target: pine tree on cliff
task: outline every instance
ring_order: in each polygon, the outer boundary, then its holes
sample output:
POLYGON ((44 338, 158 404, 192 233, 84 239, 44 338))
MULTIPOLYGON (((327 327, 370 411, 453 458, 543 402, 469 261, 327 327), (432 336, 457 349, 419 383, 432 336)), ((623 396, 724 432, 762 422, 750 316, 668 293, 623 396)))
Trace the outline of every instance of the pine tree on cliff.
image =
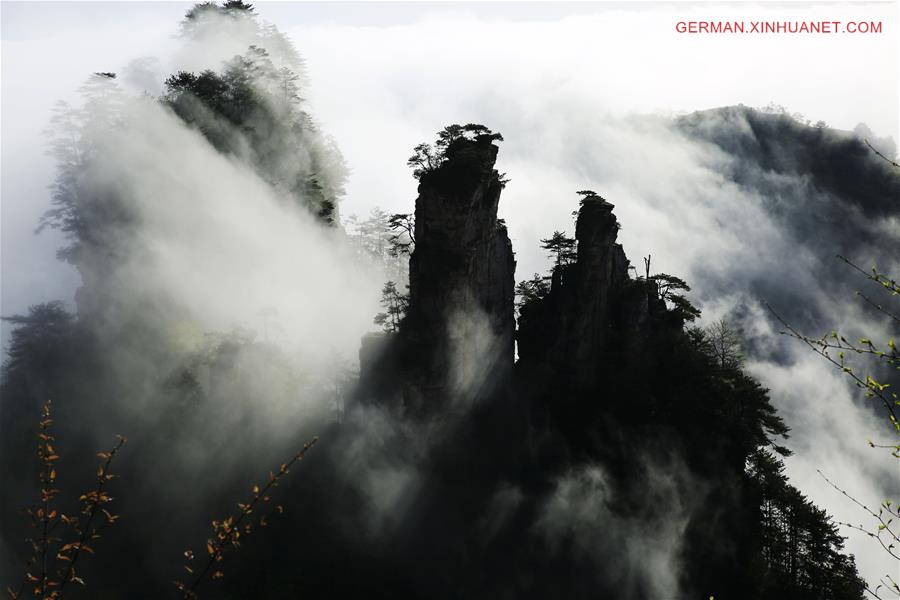
POLYGON ((576 239, 565 236, 565 232, 554 231, 551 237, 540 240, 541 244, 541 248, 548 251, 550 258, 554 260, 555 267, 559 267, 574 262, 576 255, 576 239))
POLYGON ((237 156, 249 163, 263 178, 327 224, 337 224, 338 202, 343 193, 348 172, 342 156, 334 143, 320 132, 305 109, 305 101, 301 96, 303 80, 301 59, 288 40, 274 28, 257 24, 252 6, 237 0, 219 5, 208 3, 197 5, 186 14, 182 32, 187 37, 202 37, 219 24, 214 17, 224 17, 244 22, 253 29, 258 43, 251 44, 243 55, 234 56, 220 72, 209 68, 198 73, 179 71, 166 80, 166 93, 162 99, 186 123, 196 127, 220 152, 237 156))
POLYGON ((96 73, 91 75, 79 89, 81 106, 73 106, 65 102, 59 102, 55 105, 48 132, 50 154, 57 162, 57 175, 52 187, 51 207, 40 219, 38 232, 48 227, 61 230, 69 243, 58 251, 57 257, 74 265, 84 274, 84 267, 91 256, 109 255, 112 251, 112 239, 132 220, 130 208, 115 195, 99 193, 84 176, 95 165, 97 150, 104 137, 113 131, 121 121, 122 93, 116 82, 116 78, 107 73, 96 73))
POLYGON ((401 294, 393 281, 387 281, 382 290, 382 296, 380 302, 385 310, 375 316, 374 323, 383 327, 385 332, 395 332, 399 330, 400 324, 408 308, 408 295, 401 294))
POLYGON ((542 299, 550 292, 550 277, 541 275, 536 272, 530 280, 524 280, 516 284, 517 308, 520 309, 531 302, 542 299))
POLYGON ((475 142, 480 145, 489 145, 495 141, 503 141, 503 135, 493 132, 484 125, 470 123, 466 125, 452 124, 447 126, 437 133, 437 140, 434 145, 424 143, 417 145, 414 149, 414 153, 407 161, 407 165, 414 169, 413 174, 416 179, 421 179, 425 176, 437 172, 447 161, 455 156, 457 152, 466 148, 465 142, 475 142))
POLYGON ((765 567, 761 598, 776 600, 787 593, 793 598, 844 600, 856 600, 865 596, 865 584, 858 575, 853 555, 843 555, 844 538, 839 535, 837 527, 825 511, 818 508, 787 481, 782 461, 773 453, 765 449, 759 449, 748 459, 748 473, 758 490, 761 498, 761 554, 765 567))

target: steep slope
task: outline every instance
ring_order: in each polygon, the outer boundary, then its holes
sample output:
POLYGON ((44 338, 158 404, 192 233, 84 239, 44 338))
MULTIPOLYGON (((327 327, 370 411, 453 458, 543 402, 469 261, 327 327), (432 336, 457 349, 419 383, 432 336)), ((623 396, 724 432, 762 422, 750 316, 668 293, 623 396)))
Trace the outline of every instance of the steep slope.
MULTIPOLYGON (((632 278, 624 251, 616 241, 619 226, 611 204, 595 193, 584 191, 576 226, 577 251, 572 262, 562 262, 553 269, 548 290, 527 299, 521 307, 517 335, 519 360, 514 371, 507 370, 508 348, 495 346, 489 356, 475 355, 489 377, 474 396, 446 384, 457 347, 446 316, 462 306, 468 314, 497 307, 496 280, 507 281, 512 268, 489 270, 486 279, 467 259, 493 266, 495 254, 468 240, 486 239, 472 231, 491 231, 497 205, 469 201, 481 197, 486 173, 492 173, 497 147, 465 138, 451 143, 421 177, 416 209, 416 247, 412 256, 409 313, 397 333, 367 337, 361 353, 361 394, 365 401, 434 423, 454 423, 437 433, 415 464, 428 466, 414 504, 417 518, 440 515, 456 523, 452 532, 433 525, 419 525, 441 533, 430 541, 446 553, 456 539, 480 540, 479 558, 498 572, 478 588, 485 594, 543 597, 552 592, 580 598, 606 593, 632 598, 687 597, 729 588, 740 598, 777 597, 792 588, 795 596, 824 593, 833 598, 859 598, 860 589, 852 560, 840 554, 840 541, 832 536, 828 557, 802 563, 819 583, 799 583, 794 573, 785 576, 770 547, 781 538, 761 534, 760 504, 817 516, 786 483, 776 495, 759 482, 772 479, 784 449, 776 441, 788 431, 772 407, 767 392, 743 372, 740 363, 720 357, 703 330, 684 330, 697 313, 677 292, 690 289, 675 276, 660 274, 632 278), (487 542, 468 519, 499 508, 504 509, 487 542), (641 546, 646 562, 615 559, 618 544, 641 546), (755 472, 746 472, 746 464, 760 452, 769 453, 755 472), (474 282, 481 284, 482 296, 471 293, 474 282), (529 565, 530 578, 518 571, 521 564, 529 565), (447 210, 447 199, 464 198, 447 210), (459 411, 461 396, 468 411, 459 411), (464 496, 450 490, 466 488, 464 496)), ((422 561, 430 576, 436 576, 433 552, 411 537, 405 560, 422 561)), ((466 589, 470 576, 456 571, 454 589, 466 589)), ((512 308, 506 287, 504 291, 501 316, 512 308)))
MULTIPOLYGON (((271 527, 241 538, 241 553, 226 563, 224 580, 203 592, 227 598, 326 596, 334 598, 700 598, 858 600, 863 593, 851 558, 845 556, 834 524, 784 479, 778 457, 788 428, 775 412, 767 392, 701 330, 685 326, 696 313, 678 292, 687 286, 669 274, 631 276, 611 203, 594 193, 585 193, 579 209, 574 260, 554 267, 549 288, 524 303, 514 328, 514 251, 497 209, 505 179, 496 169, 500 136, 473 124, 442 129, 435 147, 419 146, 412 160, 419 180, 408 314, 396 331, 363 339, 358 380, 334 369, 322 339, 314 339, 315 356, 293 361, 288 350, 243 331, 211 332, 170 328, 185 298, 177 293, 159 303, 129 294, 115 266, 147 256, 130 211, 137 202, 119 184, 92 177, 106 165, 63 164, 59 221, 76 243, 70 258, 85 269, 85 289, 74 317, 52 303, 19 318, 2 380, 3 512, 4 573, 27 569, 17 550, 28 533, 14 509, 30 501, 34 460, 23 458, 35 439, 34 416, 47 397, 54 399, 62 487, 75 494, 93 484, 95 440, 122 428, 132 441, 114 492, 124 518, 102 538, 84 571, 92 597, 160 598, 172 593, 171 578, 184 577, 183 558, 204 552, 211 520, 232 511, 284 452, 315 432, 323 438, 298 471, 275 492, 288 510, 271 515, 271 527), (101 194, 79 195, 85 183, 100 185, 101 194), (184 350, 184 337, 204 340, 184 350), (342 402, 340 412, 321 408, 342 402)), ((210 152, 264 181, 240 199, 255 208, 261 191, 276 190, 279 201, 301 205, 330 233, 341 178, 324 180, 318 136, 294 102, 291 75, 271 68, 284 47, 249 49, 221 71, 174 74, 164 104, 210 152), (284 74, 281 99, 253 77, 284 74)), ((190 10, 183 31, 201 36, 212 27, 253 23, 248 4, 235 0, 220 6, 205 3, 190 10)), ((189 162, 166 173, 177 182, 194 167, 189 162)), ((105 89, 113 79, 102 74, 94 82, 105 89)), ((262 28, 253 39, 276 41, 262 28)), ((156 194, 159 178, 145 186, 156 194)))
POLYGON ((490 396, 496 383, 505 381, 511 371, 514 355, 514 316, 513 307, 515 262, 506 228, 496 217, 502 186, 499 174, 494 168, 498 147, 485 137, 479 140, 459 139, 454 144, 451 159, 421 177, 415 213, 415 250, 410 259, 409 309, 390 354, 375 359, 367 349, 362 356, 363 389, 370 386, 366 381, 375 368, 369 364, 374 360, 388 361, 408 380, 403 389, 403 405, 415 413, 465 412, 480 399, 490 396), (398 362, 390 357, 398 353, 403 356, 398 362))

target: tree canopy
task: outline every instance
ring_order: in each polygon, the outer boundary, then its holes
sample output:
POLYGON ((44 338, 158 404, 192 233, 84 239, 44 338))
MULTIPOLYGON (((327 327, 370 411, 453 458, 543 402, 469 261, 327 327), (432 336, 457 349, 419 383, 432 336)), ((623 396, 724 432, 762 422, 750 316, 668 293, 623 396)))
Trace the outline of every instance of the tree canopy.
POLYGON ((539 240, 543 249, 548 251, 548 255, 554 262, 555 267, 560 267, 573 262, 577 256, 576 247, 577 244, 575 239, 566 236, 564 231, 554 231, 552 235, 548 238, 539 240))
POLYGON ((437 133, 437 139, 433 146, 427 143, 418 144, 414 149, 414 153, 407 161, 407 165, 414 169, 413 174, 416 179, 421 179, 424 175, 434 172, 468 143, 473 143, 480 146, 488 145, 496 141, 503 141, 503 135, 493 132, 484 125, 470 123, 465 125, 453 124, 447 126, 437 133))

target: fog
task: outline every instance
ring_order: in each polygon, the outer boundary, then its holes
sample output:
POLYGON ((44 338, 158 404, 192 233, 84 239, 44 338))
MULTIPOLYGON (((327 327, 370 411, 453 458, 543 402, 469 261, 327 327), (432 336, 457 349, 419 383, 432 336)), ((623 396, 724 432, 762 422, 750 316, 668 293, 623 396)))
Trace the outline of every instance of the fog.
MULTIPOLYGON (((743 4, 622 6, 598 4, 557 7, 512 4, 478 6, 438 4, 423 7, 259 3, 259 14, 277 23, 302 53, 311 87, 304 93, 324 131, 334 136, 352 171, 341 213, 365 215, 375 204, 391 211, 411 212, 416 184, 404 162, 414 146, 450 122, 481 122, 505 135, 497 167, 512 178, 500 201, 518 260, 517 280, 550 267, 537 242, 557 228, 574 234, 575 189, 592 188, 613 203, 623 228, 619 238, 633 263, 650 254, 656 271, 678 274, 690 282, 706 323, 723 316, 738 323, 755 348, 748 367, 768 388, 792 432, 787 470, 794 484, 838 519, 857 523, 863 516, 815 473, 818 468, 870 504, 898 494, 896 464, 865 443, 880 432, 880 414, 868 408, 838 371, 803 347, 781 338, 761 302, 798 315, 796 302, 809 302, 807 325, 814 335, 863 323, 876 332, 880 324, 862 311, 844 267, 831 259, 836 247, 849 247, 864 268, 876 261, 886 272, 900 272, 900 223, 897 212, 875 221, 808 190, 804 178, 755 171, 740 185, 729 178, 737 158, 672 126, 671 117, 700 109, 740 104, 761 107, 773 102, 848 132, 864 121, 878 137, 895 136, 900 126, 898 80, 897 6, 890 3, 801 5, 743 4), (883 19, 886 32, 868 36, 687 37, 673 33, 677 19, 883 19), (831 210, 852 224, 846 235, 866 228, 879 242, 842 240, 840 227, 819 238, 803 214, 829 215, 831 210), (830 273, 841 285, 822 284, 821 273, 830 273)), ((381 280, 355 265, 333 233, 320 228, 247 169, 213 151, 200 137, 150 101, 130 100, 129 129, 103 141, 107 174, 136 199, 150 260, 123 272, 122 288, 162 299, 175 297, 196 329, 261 328, 261 310, 276 309, 271 338, 304 357, 332 351, 352 356, 361 334, 370 328, 381 280)), ((34 303, 62 297, 72 308, 77 275, 53 256, 63 240, 53 231, 31 235, 48 203, 54 163, 43 155, 43 131, 56 99, 77 100, 77 88, 92 71, 117 71, 130 92, 160 93, 150 85, 177 68, 200 69, 246 49, 247 33, 239 28, 199 46, 178 42, 171 33, 189 4, 3 4, 2 315, 21 312, 34 303)), ((596 512, 580 505, 603 499, 603 473, 589 468, 561 481, 540 522, 545 531, 596 528, 596 512)), ((361 467, 376 500, 376 528, 402 516, 402 490, 417 486, 414 465, 378 464, 361 467)), ((895 567, 872 541, 845 530, 863 576, 872 581, 895 567)), ((650 554, 649 568, 668 574, 678 521, 650 554)), ((354 415, 371 426, 374 439, 396 426, 386 415, 354 415)), ((498 515, 517 491, 499 489, 498 515)), ((612 538, 629 541, 635 535, 627 527, 612 538)))

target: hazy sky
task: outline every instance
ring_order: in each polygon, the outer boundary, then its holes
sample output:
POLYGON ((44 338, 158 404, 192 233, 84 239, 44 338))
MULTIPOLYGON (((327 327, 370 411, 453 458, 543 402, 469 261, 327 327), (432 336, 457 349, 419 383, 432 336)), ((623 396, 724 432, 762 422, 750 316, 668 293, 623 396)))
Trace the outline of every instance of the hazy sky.
MULTIPOLYGON (((549 202, 572 202, 567 190, 542 189, 534 173, 516 173, 512 167, 520 159, 538 158, 566 140, 536 139, 508 129, 523 122, 625 115, 632 112, 669 114, 738 103, 761 107, 771 102, 847 130, 864 121, 880 136, 898 132, 898 64, 897 3, 512 3, 341 3, 259 2, 258 13, 289 33, 307 60, 312 87, 306 94, 322 127, 335 137, 353 170, 343 213, 365 213, 374 204, 396 210, 411 209, 416 185, 404 163, 411 148, 450 121, 483 122, 508 134, 499 165, 513 180, 500 209, 509 218, 522 274, 545 266, 534 244, 547 230, 568 225, 568 206, 552 213, 549 202), (885 29, 882 34, 730 36, 677 34, 674 25, 680 20, 881 20, 885 29), (527 186, 516 185, 527 174, 527 186)), ((50 232, 36 239, 30 233, 48 201, 45 185, 52 179, 52 163, 43 156, 42 135, 52 104, 59 98, 71 99, 88 72, 119 69, 138 56, 158 56, 165 66, 175 25, 191 3, 167 2, 2 2, 2 313, 17 312, 36 301, 70 296, 77 279, 52 257, 59 240, 50 232)), ((590 185, 588 173, 568 188, 590 185)))
MULTIPOLYGON (((374 204, 393 211, 412 211, 417 186, 404 162, 414 146, 450 122, 481 122, 505 134, 497 167, 512 179, 500 202, 518 258, 518 280, 549 266, 536 242, 557 228, 573 232, 570 214, 577 204, 574 189, 593 188, 613 202, 623 226, 620 238, 633 262, 652 252, 659 270, 689 276, 701 261, 734 264, 748 259, 740 250, 777 244, 778 231, 768 231, 749 208, 729 204, 693 149, 667 137, 633 115, 670 115, 726 105, 764 106, 772 102, 836 128, 851 129, 863 121, 879 136, 896 136, 900 126, 898 87, 898 3, 464 3, 258 3, 258 13, 289 34, 306 60, 311 87, 303 93, 323 130, 334 136, 353 171, 341 212, 364 215, 374 204), (882 34, 789 35, 688 35, 675 32, 675 23, 689 20, 773 20, 882 21, 882 34), (714 231, 719 208, 737 216, 740 227, 759 229, 741 241, 739 231, 714 231), (734 247, 715 244, 735 237, 734 247)), ((91 71, 121 71, 133 58, 156 56, 164 74, 177 61, 172 35, 190 3, 30 3, 2 2, 2 174, 0 194, 0 314, 23 312, 29 304, 61 298, 71 303, 78 276, 53 258, 61 239, 53 232, 32 235, 39 217, 48 206, 53 164, 43 153, 43 131, 55 100, 76 100, 76 89, 91 71)), ((869 425, 834 389, 820 389, 824 404, 807 423, 791 422, 800 449, 788 468, 800 488, 845 520, 859 520, 853 510, 831 497, 814 472, 831 451, 817 448, 819 431, 830 440, 856 437, 869 425)), ((776 393, 776 403, 787 416, 810 414, 809 400, 778 400, 779 384, 787 391, 797 374, 759 369, 776 393)), ((857 538, 850 542, 868 578, 888 568, 857 538)), ((757 249, 752 270, 777 269, 776 254, 757 249)), ((858 456, 837 445, 850 459, 832 469, 849 479, 858 456)), ((821 388, 828 382, 813 365, 799 374, 821 388)))

